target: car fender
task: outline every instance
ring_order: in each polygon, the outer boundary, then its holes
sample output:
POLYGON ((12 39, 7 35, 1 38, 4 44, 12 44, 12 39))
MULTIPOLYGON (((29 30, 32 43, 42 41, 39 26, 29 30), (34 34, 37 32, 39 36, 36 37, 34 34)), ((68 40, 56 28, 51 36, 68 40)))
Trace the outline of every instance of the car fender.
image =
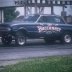
POLYGON ((16 32, 20 31, 21 32, 27 34, 27 32, 26 28, 22 27, 19 28, 19 30, 18 28, 16 32))

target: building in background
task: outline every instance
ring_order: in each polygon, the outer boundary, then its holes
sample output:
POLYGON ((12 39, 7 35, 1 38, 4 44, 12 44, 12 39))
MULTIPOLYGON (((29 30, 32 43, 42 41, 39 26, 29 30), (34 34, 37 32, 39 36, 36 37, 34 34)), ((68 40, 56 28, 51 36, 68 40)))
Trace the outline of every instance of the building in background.
POLYGON ((23 9, 21 10, 21 13, 22 13, 22 10, 24 14, 23 15, 26 16, 30 14, 34 13, 34 14, 44 14, 44 13, 49 13, 50 14, 51 13, 51 14, 57 14, 57 15, 59 14, 65 17, 65 16, 68 16, 71 13, 72 10, 71 10, 72 6, 70 6, 71 7, 67 6, 68 9, 65 8, 66 5, 72 5, 72 0, 0 0, 0 18, 1 20, 0 20, 2 24, 4 22, 4 12, 3 12, 3 8, 5 8, 5 7, 23 7, 23 9), (56 9, 55 7, 59 7, 59 6, 62 7, 60 10, 59 8, 56 9), (66 12, 65 12, 65 9, 66 9, 66 12), (61 14, 61 12, 63 13, 61 14), (69 8, 68 7, 69 7, 69 8), (68 12, 69 11, 69 12, 68 12), (67 13, 66 13, 67 12, 67 13))

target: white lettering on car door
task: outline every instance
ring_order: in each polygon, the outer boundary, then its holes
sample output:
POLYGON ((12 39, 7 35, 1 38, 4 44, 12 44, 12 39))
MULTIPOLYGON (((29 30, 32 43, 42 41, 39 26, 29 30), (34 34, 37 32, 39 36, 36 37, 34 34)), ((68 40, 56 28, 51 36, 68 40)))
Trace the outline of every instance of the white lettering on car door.
POLYGON ((50 31, 56 31, 60 32, 61 30, 61 28, 53 26, 37 26, 39 32, 43 32, 50 31))

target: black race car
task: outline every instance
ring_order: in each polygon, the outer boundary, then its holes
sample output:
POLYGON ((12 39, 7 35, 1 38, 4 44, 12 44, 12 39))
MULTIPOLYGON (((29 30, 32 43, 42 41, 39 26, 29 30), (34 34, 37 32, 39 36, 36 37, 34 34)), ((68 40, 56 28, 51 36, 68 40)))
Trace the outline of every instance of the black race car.
POLYGON ((0 34, 2 41, 3 44, 7 45, 11 44, 12 40, 15 39, 15 43, 19 45, 25 45, 27 38, 31 38, 33 39, 38 38, 36 39, 41 38, 43 38, 46 42, 47 43, 52 41, 59 40, 63 43, 67 43, 68 44, 72 42, 72 25, 70 24, 66 24, 64 20, 60 16, 54 15, 33 15, 26 17, 23 21, 19 22, 12 22, 8 23, 0 24, 0 34))

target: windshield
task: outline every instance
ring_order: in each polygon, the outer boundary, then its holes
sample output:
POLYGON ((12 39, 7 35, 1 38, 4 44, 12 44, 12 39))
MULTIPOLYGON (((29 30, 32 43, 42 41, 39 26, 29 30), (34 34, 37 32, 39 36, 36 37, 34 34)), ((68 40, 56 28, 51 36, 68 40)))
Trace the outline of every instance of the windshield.
POLYGON ((29 16, 24 19, 24 22, 36 22, 39 16, 40 15, 32 15, 34 16, 29 16))

